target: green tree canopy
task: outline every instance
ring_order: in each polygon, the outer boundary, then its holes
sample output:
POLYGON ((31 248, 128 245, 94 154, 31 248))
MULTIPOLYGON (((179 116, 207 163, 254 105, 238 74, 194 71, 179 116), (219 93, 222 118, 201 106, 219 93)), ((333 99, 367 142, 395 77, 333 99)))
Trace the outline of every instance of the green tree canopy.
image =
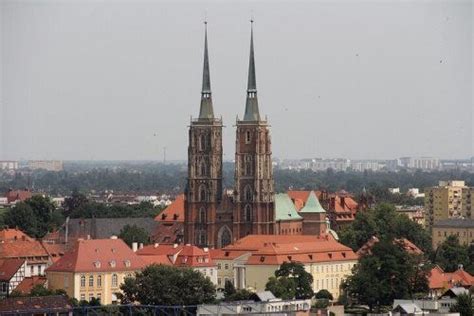
POLYGON ((456 304, 454 305, 450 308, 450 312, 456 312, 460 313, 460 316, 473 316, 474 314, 474 306, 473 299, 470 294, 464 293, 466 294, 460 294, 456 299, 456 304))
POLYGON ((358 212, 354 221, 349 225, 339 232, 340 241, 354 250, 358 250, 362 246, 373 236, 380 238, 405 238, 411 241, 427 254, 431 251, 431 235, 422 226, 410 220, 406 215, 397 213, 393 205, 381 204, 376 206, 373 210, 369 210, 362 212, 358 212))
POLYGON ((279 269, 275 271, 275 278, 270 278, 266 285, 266 289, 272 292, 277 297, 284 299, 296 298, 297 299, 307 299, 313 297, 314 293, 312 289, 313 278, 311 274, 306 271, 303 264, 298 262, 284 262, 279 269))
POLYGON ((333 300, 333 296, 328 290, 324 289, 322 289, 315 294, 315 298, 318 299, 324 299, 333 300))
POLYGON ((210 303, 215 300, 215 288, 211 280, 199 272, 190 269, 159 265, 150 265, 142 271, 137 273, 134 277, 125 279, 124 283, 120 287, 123 293, 120 296, 123 303, 132 303, 137 302, 147 305, 195 305, 199 304, 210 303))
POLYGON ((372 249, 372 253, 360 258, 359 263, 353 268, 353 275, 349 276, 344 285, 350 296, 356 299, 359 303, 368 305, 371 311, 375 306, 388 305, 392 303, 395 298, 404 299, 413 298, 415 294, 421 292, 428 293, 428 282, 427 278, 429 271, 429 267, 423 264, 423 259, 419 256, 410 254, 405 251, 402 244, 394 242, 393 239, 381 239, 372 249))
POLYGON ((122 229, 118 237, 121 239, 131 247, 133 242, 148 244, 150 240, 147 231, 143 228, 136 225, 132 225, 126 224, 122 229))
POLYGON ((473 268, 473 261, 471 260, 469 251, 473 251, 474 246, 470 246, 470 247, 459 244, 459 239, 457 235, 449 235, 443 243, 439 245, 436 251, 434 260, 444 271, 448 272, 452 272, 458 269, 458 265, 463 265, 465 269, 469 272, 473 273, 474 271, 469 271, 473 268))

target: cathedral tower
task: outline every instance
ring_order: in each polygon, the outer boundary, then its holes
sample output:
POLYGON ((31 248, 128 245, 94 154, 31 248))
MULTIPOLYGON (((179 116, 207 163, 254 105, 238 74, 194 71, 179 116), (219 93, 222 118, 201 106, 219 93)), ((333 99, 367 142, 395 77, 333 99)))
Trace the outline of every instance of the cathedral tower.
POLYGON ((262 120, 259 113, 256 82, 253 35, 253 21, 251 21, 251 28, 250 51, 247 94, 245 112, 242 120, 237 119, 236 128, 235 178, 235 188, 234 197, 235 205, 233 219, 233 229, 234 239, 238 239, 250 234, 274 234, 275 221, 274 200, 274 187, 271 154, 271 139, 269 126, 266 120, 262 120))
POLYGON ((216 213, 222 197, 222 119, 215 118, 213 108, 210 79, 207 34, 207 22, 205 22, 204 62, 203 69, 203 76, 199 117, 191 120, 189 131, 188 160, 188 175, 185 193, 185 217, 184 238, 186 243, 202 246, 214 247, 216 238, 216 213))

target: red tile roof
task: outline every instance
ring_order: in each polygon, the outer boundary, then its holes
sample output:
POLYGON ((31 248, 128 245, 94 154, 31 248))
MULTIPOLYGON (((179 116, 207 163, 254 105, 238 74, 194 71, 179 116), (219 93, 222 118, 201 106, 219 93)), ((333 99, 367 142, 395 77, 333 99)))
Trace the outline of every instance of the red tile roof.
POLYGON ((12 203, 16 201, 24 201, 32 197, 32 193, 28 190, 9 190, 5 195, 7 198, 8 203, 12 203))
POLYGON ((0 230, 0 241, 5 241, 24 240, 32 240, 34 239, 27 235, 22 231, 16 228, 14 229, 7 228, 5 229, 0 230))
MULTIPOLYGON (((419 255, 423 254, 423 251, 417 247, 417 246, 407 239, 406 238, 403 238, 399 239, 395 239, 394 242, 401 242, 401 243, 403 247, 407 252, 411 254, 415 254, 419 255)), ((374 236, 364 244, 357 252, 358 255, 361 256, 368 254, 370 254, 373 246, 381 240, 375 236, 374 236)))
POLYGON ((185 198, 184 194, 181 194, 175 197, 177 198, 158 215, 155 217, 155 221, 162 222, 183 222, 184 224, 184 198, 185 198))
POLYGON ((459 269, 454 272, 449 273, 445 272, 438 266, 435 266, 430 272, 428 280, 430 289, 446 289, 451 288, 456 286, 460 286, 468 288, 474 285, 474 277, 472 276, 463 269, 459 269))
POLYGON ((11 258, 7 259, 0 259, 0 281, 10 281, 11 278, 15 275, 25 262, 25 260, 23 259, 14 259, 11 258))
POLYGON ((186 245, 167 245, 155 244, 146 246, 136 252, 140 257, 148 263, 167 264, 165 257, 168 258, 169 264, 180 267, 211 267, 215 265, 210 256, 209 250, 203 249, 196 246, 186 245))
POLYGON ((99 271, 103 272, 122 271, 133 271, 138 270, 146 266, 145 262, 135 253, 120 239, 93 239, 89 240, 78 240, 73 250, 67 253, 45 271, 82 272, 99 271))
POLYGON ((357 260, 357 256, 350 248, 343 245, 338 242, 330 235, 319 236, 299 235, 249 235, 237 241, 233 244, 223 249, 224 252, 227 251, 231 253, 235 251, 242 252, 250 252, 251 255, 246 263, 250 265, 280 265, 284 262, 295 261, 306 263, 313 262, 344 261, 349 260, 357 260))
POLYGON ((15 289, 15 291, 20 292, 25 294, 29 294, 31 292, 32 288, 38 285, 42 285, 45 286, 47 282, 47 278, 46 277, 38 276, 33 276, 31 277, 25 277, 21 282, 15 289))
POLYGON ((59 295, 52 296, 32 297, 12 297, 0 300, 0 312, 8 312, 8 314, 15 315, 22 313, 29 315, 39 314, 43 314, 45 309, 47 309, 49 313, 72 312, 72 306, 69 301, 65 296, 59 295))
POLYGON ((48 252, 44 248, 40 242, 36 240, 13 240, 0 243, 0 258, 15 258, 38 257, 48 257, 48 252))

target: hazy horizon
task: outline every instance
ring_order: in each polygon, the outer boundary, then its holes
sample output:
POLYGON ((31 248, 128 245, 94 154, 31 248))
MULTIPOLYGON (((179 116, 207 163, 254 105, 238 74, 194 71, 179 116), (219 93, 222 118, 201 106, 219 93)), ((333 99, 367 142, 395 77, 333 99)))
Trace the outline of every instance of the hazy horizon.
POLYGON ((163 147, 167 147, 167 161, 186 159, 189 118, 199 113, 204 30, 202 21, 207 14, 209 32, 210 71, 215 114, 224 119, 224 160, 232 161, 234 153, 235 117, 244 113, 250 34, 250 15, 255 17, 255 53, 260 112, 271 123, 273 156, 280 158, 340 157, 354 159, 389 159, 406 156, 427 156, 464 159, 474 156, 473 101, 473 8, 472 1, 417 1, 405 2, 385 1, 357 2, 346 1, 290 2, 244 1, 201 2, 97 1, 0 1, 0 142, 0 159, 129 160, 163 160, 163 147))

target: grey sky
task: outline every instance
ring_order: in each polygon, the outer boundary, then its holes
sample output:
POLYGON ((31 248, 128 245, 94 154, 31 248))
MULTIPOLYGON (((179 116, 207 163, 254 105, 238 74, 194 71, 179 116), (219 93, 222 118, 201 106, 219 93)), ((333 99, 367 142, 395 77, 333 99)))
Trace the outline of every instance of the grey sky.
POLYGON ((197 116, 199 109, 203 47, 203 16, 208 15, 211 77, 215 113, 222 115, 226 126, 224 134, 224 160, 233 159, 236 115, 242 116, 244 111, 250 34, 249 17, 254 14, 257 82, 261 115, 267 115, 272 127, 273 156, 284 158, 323 157, 375 158, 430 155, 448 158, 473 156, 473 1, 394 1, 256 2, 48 1, 3 1, 1 7, 1 86, 2 106, 0 159, 162 159, 162 147, 167 146, 168 159, 185 159, 187 150, 187 126, 191 115, 197 116))

